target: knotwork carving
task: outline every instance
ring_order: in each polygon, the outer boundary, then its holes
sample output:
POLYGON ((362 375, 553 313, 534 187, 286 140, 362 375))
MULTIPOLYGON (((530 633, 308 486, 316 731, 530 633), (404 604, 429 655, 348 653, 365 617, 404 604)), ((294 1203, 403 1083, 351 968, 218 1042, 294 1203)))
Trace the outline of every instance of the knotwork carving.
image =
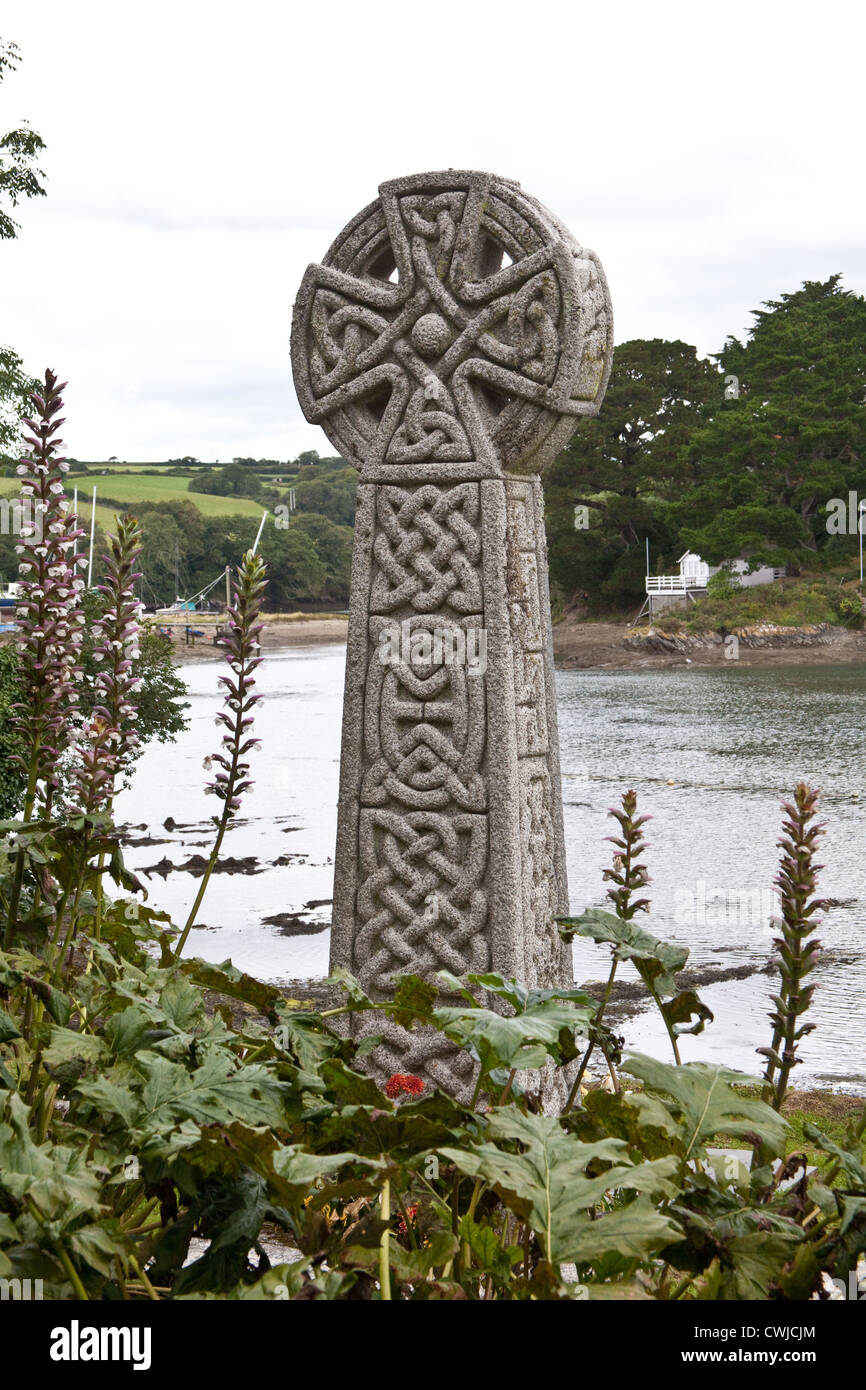
POLYGON ((524 919, 527 926, 525 953, 527 984, 542 985, 556 978, 560 947, 557 936, 551 929, 552 921, 558 910, 554 856, 554 829, 550 811, 551 786, 547 768, 542 762, 528 760, 520 764, 520 800, 521 840, 524 847, 524 872, 522 882, 524 905, 524 919))
POLYGON ((485 738, 485 697, 483 677, 472 673, 464 660, 420 661, 413 656, 414 638, 425 629, 445 650, 439 658, 465 651, 467 619, 462 626, 442 619, 414 619, 409 620, 401 630, 386 620, 371 620, 372 642, 365 707, 365 743, 370 764, 363 781, 361 796, 363 805, 378 806, 393 800, 410 809, 444 808, 450 805, 466 811, 483 812, 486 808, 486 791, 481 769, 485 738), (401 649, 398 657, 390 657, 389 646, 395 636, 401 649))
POLYGON ((487 822, 484 816, 370 809, 361 811, 359 841, 362 874, 358 894, 358 914, 361 924, 355 938, 354 965, 363 986, 379 991, 392 989, 399 975, 410 971, 430 975, 443 968, 459 974, 489 968, 489 945, 484 931, 488 900, 482 886, 487 865, 487 822))
POLYGON ((472 1096, 475 1064, 469 1053, 450 1042, 433 1028, 415 1026, 411 1031, 378 1014, 361 1014, 354 1020, 357 1040, 374 1033, 383 1039, 375 1052, 377 1074, 384 1080, 395 1072, 409 1072, 458 1095, 466 1104, 472 1096))
POLYGON ((555 852, 556 836, 551 811, 554 793, 547 759, 550 749, 544 646, 544 608, 539 572, 544 566, 542 518, 535 505, 540 503, 540 490, 534 481, 509 479, 506 484, 508 531, 507 556, 514 679, 520 808, 525 975, 529 984, 544 984, 557 978, 560 946, 551 922, 560 909, 555 852))
POLYGON ((460 474, 460 466, 484 464, 490 471, 537 469, 554 457, 572 433, 576 416, 596 413, 606 385, 611 359, 612 317, 605 279, 595 254, 581 247, 566 227, 515 183, 482 173, 446 171, 383 183, 379 198, 355 217, 331 246, 322 265, 308 267, 296 306, 291 349, 296 382, 306 417, 321 424, 340 451, 369 465, 440 465, 460 474))
POLYGON ((431 612, 449 606, 458 613, 480 613, 483 607, 480 570, 481 540, 478 527, 480 508, 478 483, 465 483, 450 487, 422 486, 412 490, 394 486, 380 486, 377 491, 377 530, 374 546, 376 565, 370 596, 371 612, 390 612, 408 602, 418 612, 431 612))

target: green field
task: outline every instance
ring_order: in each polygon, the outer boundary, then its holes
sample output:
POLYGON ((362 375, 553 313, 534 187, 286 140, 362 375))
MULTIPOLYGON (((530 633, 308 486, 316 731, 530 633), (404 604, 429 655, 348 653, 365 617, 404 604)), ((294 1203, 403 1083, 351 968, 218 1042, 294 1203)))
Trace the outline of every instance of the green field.
POLYGON ((167 472, 171 465, 154 463, 123 462, 117 463, 102 461, 91 462, 83 461, 92 472, 100 473, 106 470, 110 473, 121 472, 130 472, 151 471, 162 468, 167 472))
MULTIPOLYGON (((191 502, 207 517, 237 515, 260 516, 264 508, 249 498, 226 497, 188 492, 189 476, 156 476, 137 473, 112 471, 109 476, 77 479, 74 474, 67 478, 67 488, 70 494, 78 486, 80 512, 89 518, 93 487, 97 492, 97 521, 104 528, 113 526, 115 511, 110 505, 100 505, 101 496, 109 497, 126 507, 132 507, 138 502, 163 502, 183 500, 191 502)), ((0 478, 0 493, 8 495, 16 493, 19 485, 17 478, 0 478)))

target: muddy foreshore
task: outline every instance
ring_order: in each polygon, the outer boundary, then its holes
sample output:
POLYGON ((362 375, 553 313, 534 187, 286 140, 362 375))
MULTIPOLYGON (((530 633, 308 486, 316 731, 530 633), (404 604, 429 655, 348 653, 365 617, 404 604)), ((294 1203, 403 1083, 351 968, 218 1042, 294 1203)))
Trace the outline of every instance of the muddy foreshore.
POLYGON ((732 631, 726 638, 716 632, 692 635, 665 631, 663 624, 633 629, 624 623, 580 622, 566 616, 553 629, 555 664, 564 669, 652 669, 727 666, 735 660, 737 665, 757 667, 846 664, 866 664, 866 631, 856 631, 824 624, 801 628, 784 628, 762 623, 732 631))
MULTIPOLYGON (((260 646, 266 652, 309 645, 321 645, 347 641, 348 621, 344 615, 308 615, 304 614, 274 615, 264 614, 260 646)), ((173 652, 176 664, 181 665, 221 659, 223 654, 220 646, 214 644, 211 627, 205 628, 205 635, 187 644, 184 625, 172 624, 172 636, 173 652)))
MULTIPOLYGON (((703 667, 729 665, 734 654, 738 665, 759 667, 837 664, 866 664, 866 631, 855 631, 825 624, 801 628, 782 628, 763 623, 731 632, 727 640, 718 633, 691 635, 665 631, 663 624, 633 630, 624 622, 578 621, 568 615, 555 624, 553 631, 554 660, 562 669, 660 669, 690 666, 703 667)), ((349 624, 344 616, 294 614, 265 616, 261 641, 264 652, 309 645, 345 642, 349 624)), ((177 664, 219 659, 221 652, 209 636, 197 639, 193 645, 186 645, 181 627, 173 640, 177 664)))

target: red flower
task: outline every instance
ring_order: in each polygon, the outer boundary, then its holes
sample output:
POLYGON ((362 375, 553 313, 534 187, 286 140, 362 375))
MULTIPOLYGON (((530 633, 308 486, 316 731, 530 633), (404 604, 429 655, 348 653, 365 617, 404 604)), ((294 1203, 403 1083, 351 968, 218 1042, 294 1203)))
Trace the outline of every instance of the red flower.
POLYGON ((395 1099, 403 1094, 410 1095, 420 1095, 423 1091, 425 1083, 421 1078, 412 1074, 398 1074, 391 1075, 384 1088, 385 1094, 391 1099, 395 1099))
MULTIPOLYGON (((408 1218, 409 1222, 413 1224, 417 1213, 417 1205, 411 1205, 406 1210, 406 1215, 408 1218)), ((398 1225, 398 1231, 403 1234, 408 1233, 406 1222, 401 1214, 398 1225)))

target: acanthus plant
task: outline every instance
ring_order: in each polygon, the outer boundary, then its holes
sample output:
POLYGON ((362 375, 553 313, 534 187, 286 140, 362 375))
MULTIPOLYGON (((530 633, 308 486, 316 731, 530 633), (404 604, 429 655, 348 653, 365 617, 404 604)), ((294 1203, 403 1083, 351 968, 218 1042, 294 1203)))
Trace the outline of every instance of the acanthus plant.
MULTIPOLYGON (((614 883, 615 887, 607 889, 606 895, 613 905, 619 922, 628 923, 640 912, 649 912, 649 899, 635 896, 649 884, 648 870, 642 859, 646 846, 642 828, 651 817, 637 815, 637 793, 628 789, 621 798, 621 809, 610 808, 608 814, 620 824, 621 837, 606 837, 614 844, 613 866, 603 871, 603 879, 614 883)), ((567 1099, 566 1112, 572 1107, 579 1096, 581 1084, 596 1044, 601 1045, 615 1090, 619 1090, 620 1085, 615 1066, 618 1053, 617 1041, 604 1024, 604 1015, 612 993, 617 968, 622 956, 614 941, 610 970, 602 996, 589 1028, 589 1041, 579 1065, 567 1099)), ((572 924, 566 919, 560 919, 568 938, 567 928, 572 924)))
POLYGON ((19 710, 15 728, 23 750, 18 756, 27 778, 15 869, 8 897, 5 943, 8 948, 17 919, 29 845, 28 828, 40 799, 43 819, 48 820, 57 786, 59 766, 72 732, 70 713, 77 704, 78 657, 85 618, 79 608, 84 581, 79 572, 87 557, 77 555, 77 543, 82 534, 68 505, 63 481, 69 465, 59 454, 63 384, 50 369, 45 372, 44 394, 32 396, 38 419, 24 419, 32 433, 24 437, 33 453, 19 463, 22 511, 30 514, 17 545, 21 591, 16 613, 18 653, 26 699, 19 710))
MULTIPOLYGON (((138 653, 140 606, 134 591, 141 537, 139 525, 133 515, 117 518, 117 535, 108 537, 109 553, 103 557, 104 582, 96 588, 104 595, 106 607, 91 629, 94 641, 93 660, 100 665, 95 682, 99 699, 80 728, 75 751, 76 761, 71 777, 71 804, 68 809, 79 832, 77 847, 77 867, 62 950, 58 952, 54 974, 58 977, 76 931, 79 905, 89 872, 89 862, 94 852, 97 857, 95 877, 95 937, 100 935, 102 883, 106 852, 115 846, 112 815, 117 779, 135 752, 138 742, 134 724, 136 711, 135 694, 141 682, 133 673, 138 653)), ((55 936, 59 936, 63 926, 63 912, 59 911, 55 936)))
POLYGON ((642 858, 647 847, 642 829, 650 817, 637 814, 637 794, 631 789, 622 796, 620 809, 613 808, 608 813, 618 821, 621 835, 608 837, 615 847, 612 867, 604 871, 603 878, 616 886, 606 891, 615 913, 591 907, 577 918, 557 918, 564 941, 570 942, 578 935, 612 947, 610 972, 589 1030, 589 1043, 580 1064, 567 1101, 567 1111, 579 1100, 581 1083, 596 1045, 603 1051, 615 1092, 621 1089, 616 1067, 620 1054, 620 1042, 604 1021, 619 962, 630 960, 644 984, 663 1021, 677 1066, 681 1063, 679 1038, 683 1033, 699 1034, 714 1015, 692 989, 680 989, 675 976, 684 968, 689 956, 689 948, 660 940, 634 922, 637 912, 649 912, 649 900, 637 895, 649 884, 649 874, 642 858))
POLYGON ((117 518, 117 536, 109 536, 109 553, 103 557, 104 582, 95 588, 105 596, 106 607, 90 629, 94 644, 92 660, 100 666, 95 679, 98 701, 81 727, 77 743, 78 762, 72 774, 73 807, 83 815, 111 814, 118 775, 127 766, 139 743, 135 729, 135 693, 142 682, 133 673, 138 650, 141 606, 134 593, 134 581, 141 577, 135 567, 140 550, 141 532, 134 516, 117 518))
POLYGON ((215 817, 216 835, 207 866, 187 920, 175 947, 175 958, 180 957, 194 923, 220 852, 225 834, 240 805, 243 794, 253 785, 248 776, 250 768, 245 756, 261 742, 248 734, 254 722, 252 711, 262 696, 254 691, 253 673, 261 663, 259 639, 263 624, 259 620, 266 579, 266 564, 249 550, 237 568, 233 600, 227 611, 228 632, 220 639, 233 675, 220 677, 219 682, 225 690, 225 707, 216 717, 217 724, 227 729, 222 741, 223 752, 213 754, 211 760, 220 767, 208 789, 222 801, 223 809, 219 818, 215 817))
POLYGON ((782 1106, 792 1068, 799 1063, 798 1042, 815 1028, 814 1023, 801 1021, 813 1001, 814 986, 805 984, 806 978, 817 965, 821 943, 812 936, 817 926, 813 916, 828 906, 827 901, 814 896, 821 866, 813 861, 817 842, 824 832, 823 825, 815 821, 820 793, 803 782, 795 787, 793 803, 783 802, 785 817, 778 846, 783 852, 776 881, 782 916, 773 922, 782 933, 773 940, 778 950, 778 966, 781 976, 779 993, 773 996, 770 1018, 774 1027, 770 1047, 757 1050, 767 1058, 763 1098, 778 1111, 782 1106))

